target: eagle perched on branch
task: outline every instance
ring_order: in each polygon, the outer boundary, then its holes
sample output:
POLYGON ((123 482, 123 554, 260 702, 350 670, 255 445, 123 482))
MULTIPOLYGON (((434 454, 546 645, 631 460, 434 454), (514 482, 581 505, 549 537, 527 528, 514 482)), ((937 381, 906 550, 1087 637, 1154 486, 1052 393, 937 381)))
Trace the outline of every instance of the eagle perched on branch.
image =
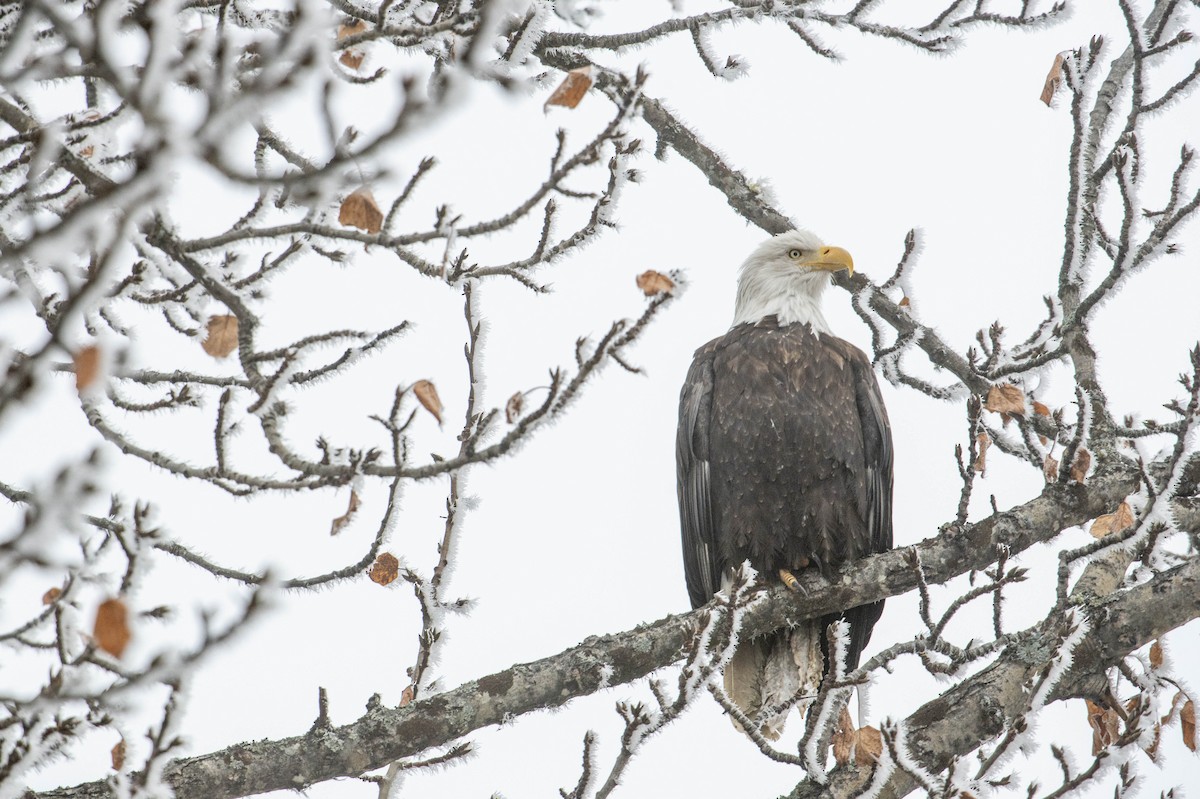
MULTIPOLYGON (((728 332, 697 350, 681 392, 677 448, 677 476, 686 580, 693 608, 707 603, 746 559, 762 575, 777 575, 792 589, 799 587, 793 573, 812 565, 828 577, 843 563, 892 548, 892 443, 890 427, 870 361, 861 350, 832 334, 821 312, 820 298, 834 271, 854 269, 848 251, 824 245, 814 234, 794 229, 765 241, 747 258, 740 270, 734 321, 728 332)), ((883 609, 880 601, 741 643, 723 675, 728 697, 772 739, 778 737, 793 704, 805 711, 828 666, 826 627, 843 617, 851 626, 846 668, 854 668, 883 609)))

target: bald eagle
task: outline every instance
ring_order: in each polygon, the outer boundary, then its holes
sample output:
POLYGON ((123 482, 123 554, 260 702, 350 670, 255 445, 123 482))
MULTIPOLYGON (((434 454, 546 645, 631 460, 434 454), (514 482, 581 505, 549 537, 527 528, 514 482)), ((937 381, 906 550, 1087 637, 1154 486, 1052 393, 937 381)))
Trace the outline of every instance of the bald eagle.
MULTIPOLYGON (((832 334, 821 311, 820 298, 834 271, 854 271, 850 254, 842 248, 825 246, 810 232, 793 230, 763 242, 741 266, 733 325, 728 332, 698 349, 681 391, 677 448, 677 478, 686 582, 693 607, 699 607, 729 583, 734 570, 747 559, 758 572, 797 587, 793 572, 812 566, 828 577, 843 563, 892 548, 892 440, 887 416, 869 359, 861 350, 832 334)), ((828 662, 826 627, 842 617, 850 624, 847 668, 855 668, 883 607, 879 601, 740 644, 724 675, 726 693, 769 738, 778 738, 790 708, 798 703, 803 714, 819 685, 828 662)))

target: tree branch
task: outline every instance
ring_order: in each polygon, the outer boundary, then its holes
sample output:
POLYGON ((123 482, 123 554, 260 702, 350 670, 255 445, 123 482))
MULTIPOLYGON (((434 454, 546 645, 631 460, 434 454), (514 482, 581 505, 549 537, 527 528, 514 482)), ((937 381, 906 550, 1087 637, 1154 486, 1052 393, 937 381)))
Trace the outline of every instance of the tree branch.
MULTIPOLYGON (((541 708, 555 707, 610 686, 628 683, 680 659, 704 608, 617 634, 590 638, 574 648, 535 662, 516 666, 395 710, 372 706, 361 719, 337 729, 315 728, 304 736, 239 744, 218 752, 173 762, 164 772, 179 799, 237 797, 274 790, 293 790, 335 777, 353 776, 454 740, 474 731, 541 708)), ((993 563, 997 545, 1006 544, 1013 555, 1112 509, 1139 485, 1135 469, 1095 473, 1085 485, 1050 485, 1032 501, 969 526, 951 526, 917 545, 927 582, 942 582, 993 563)), ((771 596, 746 615, 742 636, 762 635, 782 626, 903 593, 917 586, 908 548, 870 557, 843 571, 833 584, 811 570, 800 577, 802 591, 796 595, 779 586, 771 589, 771 596)), ((113 796, 105 782, 93 782, 37 795, 50 799, 88 799, 113 796)))
MULTIPOLYGON (((905 722, 907 749, 926 770, 937 772, 948 768, 952 760, 965 756, 987 741, 1005 732, 1029 706, 1029 687, 1046 665, 1043 653, 1054 649, 1055 619, 1051 617, 1026 644, 1011 647, 998 662, 916 710, 905 722)), ((1085 607, 1092 630, 1073 651, 1073 666, 1049 697, 1051 702, 1091 695, 1097 677, 1129 653, 1200 615, 1200 561, 1192 560, 1137 586, 1085 607)), ((842 769, 833 772, 827 786, 807 780, 799 784, 786 799, 813 799, 817 797, 847 797, 857 795, 870 777, 868 770, 842 769)), ((896 769, 878 796, 882 799, 898 799, 920 786, 904 770, 896 769)))

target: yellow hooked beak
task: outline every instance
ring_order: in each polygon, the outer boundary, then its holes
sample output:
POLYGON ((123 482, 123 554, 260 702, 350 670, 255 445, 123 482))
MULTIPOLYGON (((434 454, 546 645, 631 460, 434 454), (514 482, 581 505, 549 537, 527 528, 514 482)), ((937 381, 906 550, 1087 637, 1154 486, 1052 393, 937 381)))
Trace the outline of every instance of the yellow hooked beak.
POLYGON ((834 272, 845 269, 852 275, 854 271, 853 259, 848 251, 840 247, 828 246, 820 249, 812 259, 799 263, 803 266, 834 272))

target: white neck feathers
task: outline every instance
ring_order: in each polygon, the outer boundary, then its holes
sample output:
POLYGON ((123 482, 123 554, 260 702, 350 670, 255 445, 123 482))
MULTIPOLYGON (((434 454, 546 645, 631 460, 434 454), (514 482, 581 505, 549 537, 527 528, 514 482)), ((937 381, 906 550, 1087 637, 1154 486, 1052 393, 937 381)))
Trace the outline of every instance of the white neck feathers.
POLYGON ((757 322, 768 316, 774 315, 781 326, 805 322, 817 334, 832 334, 821 310, 821 296, 830 279, 829 272, 800 269, 792 264, 759 260, 753 255, 742 266, 739 278, 733 325, 757 322))

